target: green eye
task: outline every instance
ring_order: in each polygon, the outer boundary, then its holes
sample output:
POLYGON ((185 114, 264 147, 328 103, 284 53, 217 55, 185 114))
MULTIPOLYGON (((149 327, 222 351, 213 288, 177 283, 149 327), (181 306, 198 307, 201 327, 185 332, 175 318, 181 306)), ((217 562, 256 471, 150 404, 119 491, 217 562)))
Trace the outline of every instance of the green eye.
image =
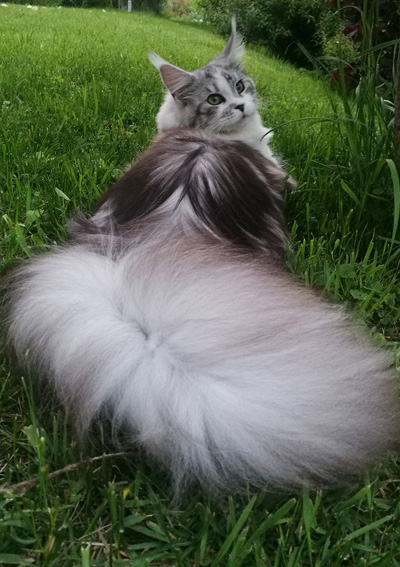
POLYGON ((224 97, 218 94, 212 94, 208 96, 207 101, 209 104, 214 105, 218 105, 225 101, 224 97))
POLYGON ((241 80, 237 82, 236 87, 237 92, 240 94, 245 90, 245 88, 244 84, 242 80, 241 80))

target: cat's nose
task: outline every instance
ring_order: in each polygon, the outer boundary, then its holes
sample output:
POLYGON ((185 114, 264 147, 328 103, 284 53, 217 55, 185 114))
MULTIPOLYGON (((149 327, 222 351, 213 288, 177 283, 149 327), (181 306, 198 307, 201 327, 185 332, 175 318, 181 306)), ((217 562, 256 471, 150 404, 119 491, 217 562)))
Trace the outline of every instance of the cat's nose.
POLYGON ((235 107, 235 109, 237 109, 243 112, 244 112, 244 104, 240 104, 235 107))

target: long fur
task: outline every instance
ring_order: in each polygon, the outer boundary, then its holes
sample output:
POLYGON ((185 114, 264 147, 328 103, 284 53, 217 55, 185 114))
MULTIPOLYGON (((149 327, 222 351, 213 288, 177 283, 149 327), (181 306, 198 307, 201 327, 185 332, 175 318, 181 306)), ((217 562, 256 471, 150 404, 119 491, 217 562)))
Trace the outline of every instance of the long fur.
POLYGON ((58 395, 75 415, 77 428, 82 433, 106 410, 113 416, 114 427, 130 430, 133 441, 170 470, 176 486, 195 479, 207 487, 237 487, 248 481, 262 486, 268 484, 291 489, 303 484, 318 487, 347 483, 395 447, 398 439, 399 405, 395 390, 395 372, 387 352, 372 345, 365 333, 337 306, 324 301, 287 273, 281 260, 286 241, 282 205, 282 177, 276 175, 275 166, 245 144, 221 140, 203 132, 173 131, 161 136, 121 180, 106 194, 93 217, 72 222, 70 244, 22 264, 8 279, 8 338, 22 362, 26 360, 53 385, 58 395))

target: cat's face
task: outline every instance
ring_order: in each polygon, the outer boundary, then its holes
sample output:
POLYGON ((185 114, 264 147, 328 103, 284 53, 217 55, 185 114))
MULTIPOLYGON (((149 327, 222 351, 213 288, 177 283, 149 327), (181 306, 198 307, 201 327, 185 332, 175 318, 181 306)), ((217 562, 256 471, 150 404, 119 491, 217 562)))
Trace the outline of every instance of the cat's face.
POLYGON ((155 54, 149 54, 152 62, 160 72, 161 77, 175 103, 168 106, 167 112, 174 113, 172 123, 177 125, 208 129, 216 133, 227 133, 240 131, 257 111, 258 103, 255 85, 252 79, 245 74, 239 62, 239 58, 243 55, 244 50, 241 37, 237 35, 234 20, 231 35, 222 53, 209 64, 192 72, 185 71, 167 62, 155 54))
POLYGON ((246 122, 257 110, 258 104, 254 82, 247 76, 243 72, 239 66, 224 67, 212 64, 195 71, 197 80, 182 93, 184 97, 181 102, 186 107, 184 111, 192 116, 189 126, 195 127, 206 128, 214 132, 231 132, 241 129, 246 122))

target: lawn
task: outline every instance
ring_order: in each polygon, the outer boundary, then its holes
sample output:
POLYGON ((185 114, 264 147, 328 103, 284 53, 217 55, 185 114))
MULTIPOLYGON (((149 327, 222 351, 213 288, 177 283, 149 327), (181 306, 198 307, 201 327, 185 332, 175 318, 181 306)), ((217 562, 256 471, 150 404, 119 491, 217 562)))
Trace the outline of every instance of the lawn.
MULTIPOLYGON (((133 455, 95 457, 111 450, 97 441, 81 455, 62 411, 42 402, 28 376, 4 361, 0 366, 0 468, 3 485, 29 482, 0 493, 0 565, 78 566, 111 565, 199 567, 400 566, 400 466, 394 461, 384 463, 358 486, 338 492, 292 495, 252 491, 228 497, 189 491, 182 503, 171 503, 167 476, 133 455)), ((164 93, 157 73, 146 58, 148 49, 190 70, 214 58, 225 42, 203 27, 155 18, 144 14, 49 8, 30 9, 10 4, 0 10, 0 268, 7 268, 15 258, 27 258, 66 238, 65 220, 79 209, 88 213, 105 189, 120 175, 123 168, 147 147, 155 131, 155 117, 164 93)), ((309 72, 296 70, 258 50, 249 50, 244 64, 257 83, 264 122, 275 129, 275 145, 300 185, 287 199, 287 219, 294 243, 289 266, 311 285, 319 285, 338 300, 347 301, 370 326, 376 337, 398 348, 400 303, 398 280, 400 251, 396 214, 399 198, 390 165, 390 147, 384 142, 386 107, 382 107, 372 137, 363 132, 364 124, 352 103, 347 109, 333 92, 309 72)))

